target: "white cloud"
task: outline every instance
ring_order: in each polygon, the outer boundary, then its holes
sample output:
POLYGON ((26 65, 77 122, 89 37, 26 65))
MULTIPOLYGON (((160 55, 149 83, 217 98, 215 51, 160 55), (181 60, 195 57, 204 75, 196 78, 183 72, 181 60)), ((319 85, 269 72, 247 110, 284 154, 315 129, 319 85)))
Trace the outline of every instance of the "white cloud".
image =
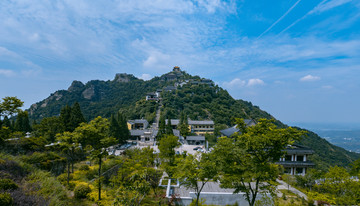
POLYGON ((300 81, 305 82, 315 81, 320 80, 320 77, 317 76, 307 75, 305 76, 301 78, 300 77, 300 81))
POLYGON ((236 8, 235 1, 226 2, 221 0, 198 0, 197 2, 200 7, 204 7, 207 11, 208 13, 212 13, 217 12, 215 11, 221 9, 225 9, 228 11, 232 13, 236 12, 235 6, 236 8))
POLYGON ((149 74, 143 74, 138 78, 145 80, 146 81, 151 79, 153 77, 149 74))
POLYGON ((247 85, 247 86, 252 87, 250 86, 263 85, 265 84, 263 80, 257 78, 255 79, 249 79, 247 85))
POLYGON ((237 78, 233 79, 233 80, 229 82, 225 82, 223 83, 224 87, 229 88, 227 89, 235 88, 244 87, 246 85, 246 81, 242 80, 238 78, 237 78))
POLYGON ((170 56, 157 51, 151 51, 148 57, 144 62, 143 65, 145 67, 156 67, 160 65, 162 65, 170 59, 170 56))
POLYGON ((226 88, 231 89, 245 87, 251 87, 259 85, 263 85, 265 84, 263 80, 256 78, 247 80, 242 80, 238 78, 236 78, 229 82, 224 82, 223 85, 226 88))
POLYGON ((15 72, 11 70, 4 69, 0 69, 0 75, 3 75, 7 77, 10 77, 15 75, 15 72))
POLYGON ((323 1, 312 10, 308 13, 310 14, 315 13, 320 13, 331 9, 342 5, 352 1, 353 0, 331 0, 329 1, 323 1))

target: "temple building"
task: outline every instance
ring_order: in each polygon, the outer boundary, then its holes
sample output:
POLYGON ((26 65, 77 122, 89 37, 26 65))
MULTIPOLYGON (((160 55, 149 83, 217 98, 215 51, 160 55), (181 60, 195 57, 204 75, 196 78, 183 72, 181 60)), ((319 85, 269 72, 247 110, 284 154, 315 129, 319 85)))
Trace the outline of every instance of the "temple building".
POLYGON ((284 168, 284 172, 285 174, 296 175, 305 175, 309 167, 313 167, 316 165, 307 158, 315 152, 311 149, 307 147, 295 144, 292 145, 289 145, 285 150, 286 154, 284 157, 280 158, 280 161, 275 163, 283 166, 284 168))

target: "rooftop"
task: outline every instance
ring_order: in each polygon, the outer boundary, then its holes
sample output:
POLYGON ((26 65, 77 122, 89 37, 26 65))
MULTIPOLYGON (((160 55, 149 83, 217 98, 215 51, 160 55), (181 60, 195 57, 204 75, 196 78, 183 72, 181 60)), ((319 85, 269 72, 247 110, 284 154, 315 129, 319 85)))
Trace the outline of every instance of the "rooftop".
POLYGON ((188 141, 205 141, 205 137, 203 136, 187 136, 186 139, 188 141))

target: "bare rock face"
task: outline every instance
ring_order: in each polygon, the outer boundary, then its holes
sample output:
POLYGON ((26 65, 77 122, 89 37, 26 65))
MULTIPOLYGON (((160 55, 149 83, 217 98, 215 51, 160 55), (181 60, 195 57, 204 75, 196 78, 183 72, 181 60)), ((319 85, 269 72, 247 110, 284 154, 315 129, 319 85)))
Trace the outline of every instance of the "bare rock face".
POLYGON ((130 81, 132 79, 130 79, 128 74, 124 73, 119 73, 117 74, 116 75, 114 81, 119 82, 124 82, 126 83, 130 81))
POLYGON ((56 101, 60 100, 63 96, 64 95, 60 94, 58 91, 56 92, 46 99, 45 100, 40 106, 41 107, 46 107, 49 102, 55 99, 56 101))
POLYGON ((37 110, 38 106, 35 102, 34 104, 32 104, 29 110, 29 114, 32 115, 34 114, 35 110, 37 110))
POLYGON ((89 88, 85 89, 82 93, 82 95, 84 98, 89 100, 93 98, 95 94, 95 88, 92 84, 89 88))
POLYGON ((74 92, 79 91, 83 89, 85 85, 80 81, 75 81, 77 80, 73 81, 71 85, 68 89, 69 92, 74 92))

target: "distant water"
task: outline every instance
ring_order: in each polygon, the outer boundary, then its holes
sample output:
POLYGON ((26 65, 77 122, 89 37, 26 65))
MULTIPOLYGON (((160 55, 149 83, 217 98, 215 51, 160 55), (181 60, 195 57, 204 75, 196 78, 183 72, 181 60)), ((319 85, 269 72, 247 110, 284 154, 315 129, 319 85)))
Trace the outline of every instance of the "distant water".
POLYGON ((360 153, 360 124, 354 123, 288 123, 289 126, 295 126, 306 129, 312 131, 316 133, 320 136, 324 138, 334 145, 339 146, 347 150, 355 152, 360 153))

